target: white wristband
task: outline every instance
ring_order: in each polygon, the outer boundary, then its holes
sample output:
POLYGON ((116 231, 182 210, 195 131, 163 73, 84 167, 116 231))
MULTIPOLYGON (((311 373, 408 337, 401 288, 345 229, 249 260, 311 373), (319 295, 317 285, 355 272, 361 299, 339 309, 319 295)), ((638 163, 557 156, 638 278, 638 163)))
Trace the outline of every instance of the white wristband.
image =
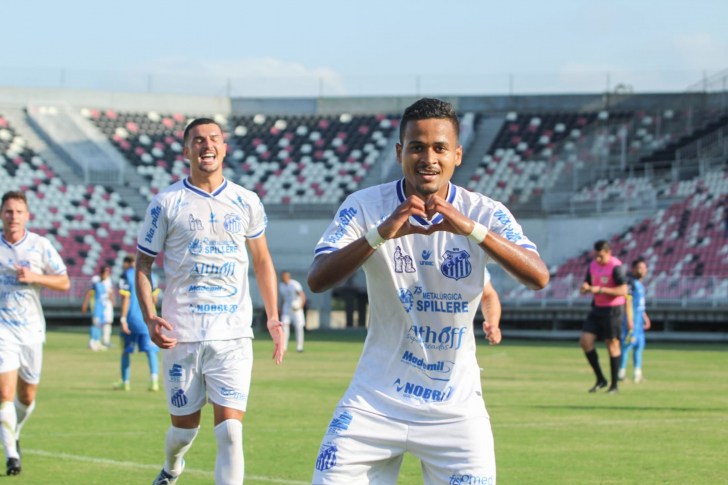
POLYGON ((375 226, 366 233, 365 237, 367 241, 373 249, 377 249, 387 241, 383 238, 382 238, 378 231, 378 228, 375 226))
POLYGON ((474 227, 472 232, 467 236, 472 240, 478 244, 482 243, 489 231, 485 226, 477 222, 474 222, 474 227))

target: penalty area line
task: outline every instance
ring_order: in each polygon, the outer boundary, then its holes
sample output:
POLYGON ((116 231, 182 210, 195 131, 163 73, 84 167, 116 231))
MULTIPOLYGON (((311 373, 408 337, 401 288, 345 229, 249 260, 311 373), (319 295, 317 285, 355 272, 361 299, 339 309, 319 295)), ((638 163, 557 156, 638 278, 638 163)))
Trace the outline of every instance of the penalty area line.
MULTIPOLYGON (((50 452, 42 450, 32 449, 22 449, 23 454, 84 462, 117 466, 131 468, 155 470, 160 470, 160 465, 141 464, 114 460, 62 453, 50 452)), ((310 482, 274 478, 258 476, 253 476, 245 474, 245 478, 249 480, 253 480, 292 485, 308 485, 310 482)), ((185 468, 185 473, 191 473, 209 476, 215 476, 213 471, 185 468)))
POLYGON ((520 423, 491 423, 492 428, 507 427, 559 427, 582 426, 628 425, 671 423, 693 422, 714 421, 727 421, 728 417, 723 417, 717 416, 715 417, 687 418, 665 418, 663 419, 657 418, 622 420, 583 421, 542 422, 520 423))

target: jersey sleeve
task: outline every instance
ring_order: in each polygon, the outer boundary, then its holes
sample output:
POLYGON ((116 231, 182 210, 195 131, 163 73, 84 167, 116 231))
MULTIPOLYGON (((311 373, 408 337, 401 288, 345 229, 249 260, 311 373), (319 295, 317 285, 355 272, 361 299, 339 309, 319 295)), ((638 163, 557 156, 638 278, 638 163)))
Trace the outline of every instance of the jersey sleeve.
POLYGON ((265 207, 263 207, 263 202, 259 199, 257 195, 253 194, 255 198, 254 202, 250 204, 250 218, 248 224, 248 226, 245 231, 245 237, 248 239, 256 239, 265 234, 265 229, 268 225, 268 217, 265 213, 265 207))
POLYGON ((140 227, 137 249, 148 256, 155 257, 163 250, 167 232, 167 216, 165 208, 162 203, 161 199, 157 195, 152 201, 147 208, 144 220, 140 227))
POLYGON ((615 266, 613 270, 612 275, 614 282, 616 286, 620 286, 626 284, 627 284, 627 275, 624 265, 615 266))
POLYGON ((47 275, 61 275, 67 273, 67 268, 58 252, 51 242, 44 238, 43 241, 44 250, 43 263, 43 273, 47 275))
POLYGON ((291 280, 292 283, 295 290, 296 294, 303 292, 303 289, 301 285, 298 281, 294 280, 291 280))
POLYGON ((484 270, 484 286, 488 284, 491 280, 491 275, 487 268, 487 266, 484 270))
POLYGON ((502 203, 497 203, 495 210, 484 215, 478 222, 484 225, 491 231, 503 237, 509 241, 528 250, 538 253, 536 245, 525 236, 521 227, 507 208, 502 203))
POLYGON ((364 236, 366 232, 366 225, 363 212, 359 201, 353 196, 349 196, 340 207, 334 219, 328 227, 317 244, 315 250, 315 255, 330 253, 343 248, 364 236))
POLYGON ((125 273, 120 277, 119 282, 119 293, 123 296, 128 296, 131 294, 130 289, 130 285, 127 278, 127 274, 125 273))

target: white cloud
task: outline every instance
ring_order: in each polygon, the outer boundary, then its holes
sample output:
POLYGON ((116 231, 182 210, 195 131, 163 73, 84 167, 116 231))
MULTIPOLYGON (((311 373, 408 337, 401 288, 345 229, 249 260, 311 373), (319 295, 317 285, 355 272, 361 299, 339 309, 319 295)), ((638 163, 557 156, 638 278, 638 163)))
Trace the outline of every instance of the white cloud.
MULTIPOLYGON (((203 60, 178 57, 169 57, 133 65, 130 69, 151 74, 157 84, 174 78, 177 83, 187 85, 196 84, 206 79, 214 86, 226 86, 229 79, 232 96, 316 96, 322 93, 326 95, 345 95, 346 91, 342 77, 334 69, 327 67, 308 67, 299 63, 269 57, 251 58, 236 60, 203 60)), ((217 87, 217 92, 224 88, 217 87)))
POLYGON ((680 57, 686 68, 699 69, 725 69, 728 65, 728 42, 719 40, 709 33, 701 32, 696 33, 676 35, 673 39, 675 49, 680 57))

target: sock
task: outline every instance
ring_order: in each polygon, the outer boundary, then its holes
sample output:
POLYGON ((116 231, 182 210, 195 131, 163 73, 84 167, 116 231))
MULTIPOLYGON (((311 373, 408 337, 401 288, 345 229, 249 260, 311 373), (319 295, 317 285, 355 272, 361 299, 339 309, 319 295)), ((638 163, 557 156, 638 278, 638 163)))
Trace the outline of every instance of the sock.
POLYGON ((601 370, 599 363, 597 353, 595 348, 590 351, 585 353, 589 363, 593 369, 596 375, 598 381, 604 381, 606 380, 601 370))
POLYGON ((16 426, 16 440, 19 440, 20 438, 21 429, 35 408, 35 401, 28 405, 26 405, 19 401, 18 397, 16 395, 14 404, 15 406, 17 423, 16 426))
POLYGON ((104 324, 102 328, 102 332, 103 338, 102 336, 103 344, 109 347, 110 343, 110 339, 112 331, 112 325, 110 324, 104 324))
POLYGON ((122 382, 127 383, 130 381, 130 355, 127 353, 122 353, 121 360, 121 374, 122 382))
POLYGON ((634 376, 635 380, 638 380, 642 378, 642 372, 641 368, 635 368, 634 371, 634 376))
POLYGON ((157 381, 159 372, 159 359, 157 353, 153 352, 147 352, 148 361, 150 372, 150 381, 157 381))
POLYGON ((304 346, 304 328, 302 325, 298 325, 295 327, 295 331, 297 343, 297 349, 298 351, 302 351, 304 346))
POLYGON ((15 458, 19 458, 16 446, 16 436, 17 418, 15 404, 11 401, 5 401, 0 403, 0 439, 3 445, 6 457, 6 459, 15 458))
POLYGON ((170 426, 166 438, 166 444, 165 448, 166 456, 166 460, 164 466, 164 470, 171 475, 175 477, 179 476, 182 472, 183 468, 183 456, 188 451, 200 428, 187 429, 170 426))
POLYGON ((215 469, 215 481, 216 485, 242 485, 244 476, 244 459, 242 441, 242 437, 243 427, 240 421, 233 419, 228 419, 215 426, 214 431, 217 443, 217 453, 215 469))
POLYGON ((290 326, 291 325, 286 324, 282 325, 284 333, 284 341, 283 339, 284 345, 284 351, 287 351, 288 343, 290 335, 290 326))
POLYGON ((611 388, 616 388, 618 380, 618 374, 620 366, 621 360, 621 354, 620 356, 612 357, 610 355, 610 360, 611 382, 611 388))

